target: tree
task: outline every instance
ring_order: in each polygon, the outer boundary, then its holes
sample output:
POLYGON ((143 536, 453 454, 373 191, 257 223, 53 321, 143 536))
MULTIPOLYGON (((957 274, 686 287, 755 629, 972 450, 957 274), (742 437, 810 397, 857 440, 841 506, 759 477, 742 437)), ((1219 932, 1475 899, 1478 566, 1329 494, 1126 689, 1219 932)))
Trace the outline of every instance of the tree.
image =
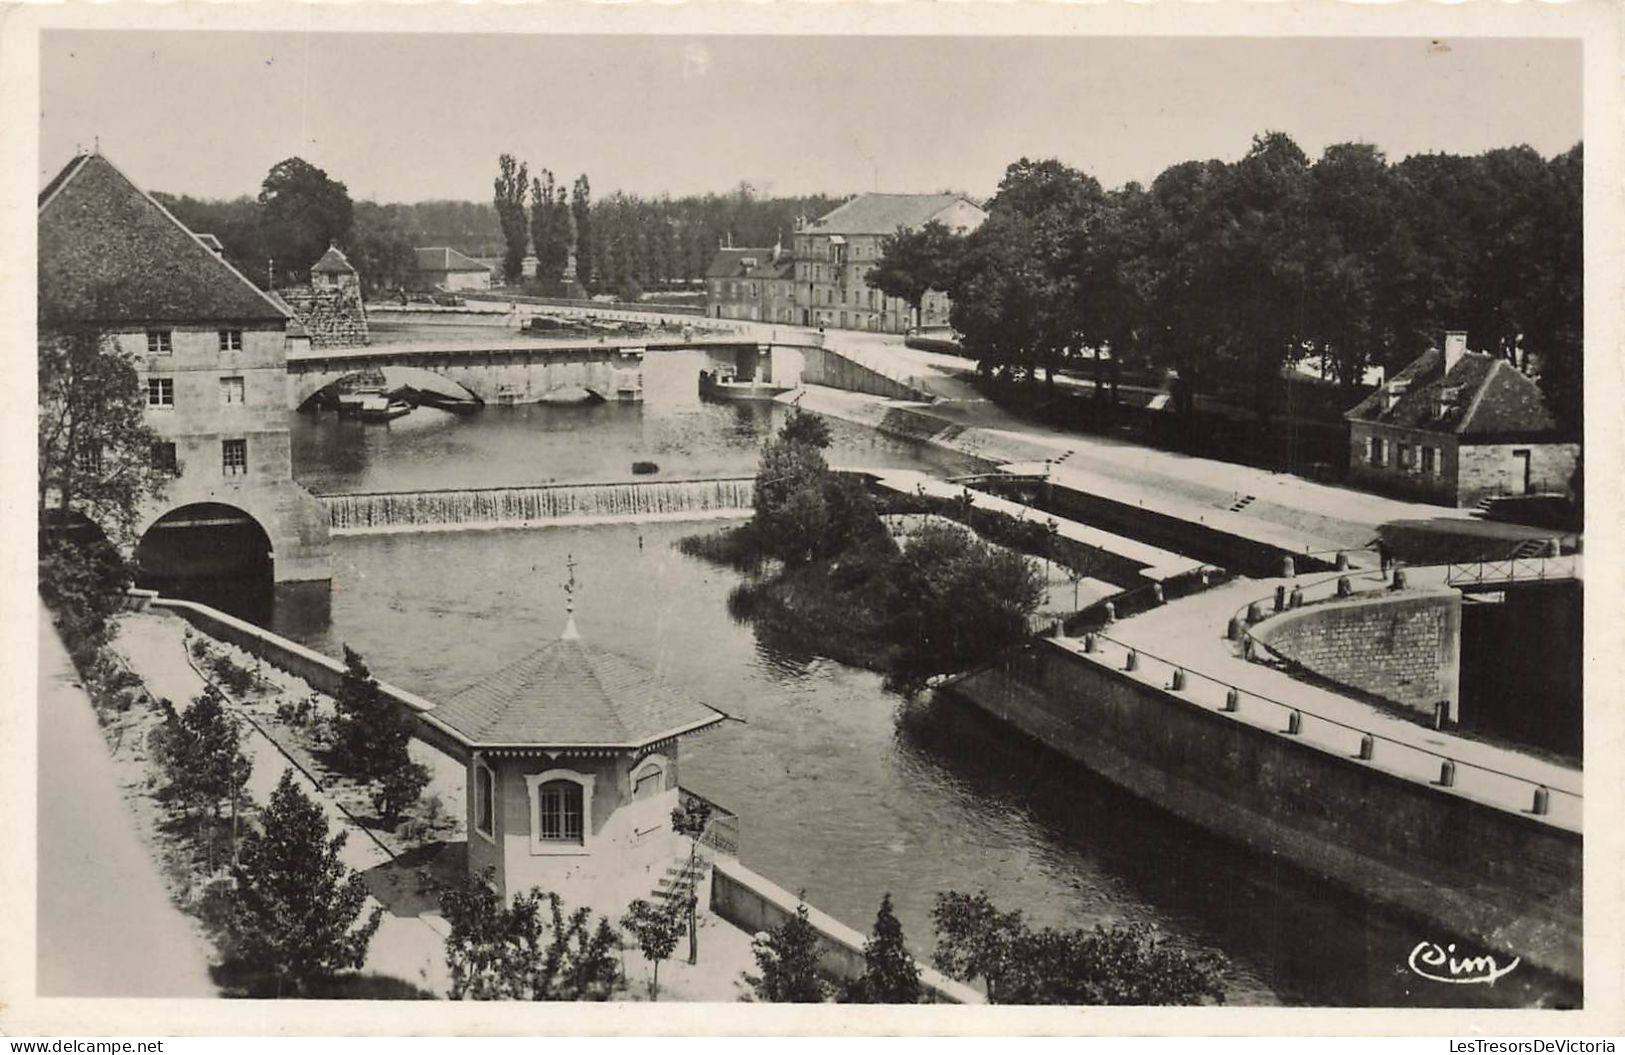
POLYGON ((300 281, 329 246, 347 240, 353 221, 353 206, 345 185, 330 178, 325 171, 297 157, 278 162, 265 177, 258 199, 260 207, 260 242, 282 273, 297 275, 300 281))
POLYGON ((506 902, 494 889, 494 869, 487 868, 482 876, 464 875, 461 884, 441 893, 442 912, 451 929, 446 942, 447 965, 451 976, 450 998, 475 1000, 522 999, 545 1001, 608 1000, 621 980, 615 956, 619 938, 602 916, 595 928, 588 928, 590 913, 583 907, 565 916, 560 897, 533 889, 506 902), (542 905, 549 909, 544 922, 542 905))
POLYGON ((1223 1001, 1223 978, 1228 962, 1218 953, 1177 949, 1145 925, 1032 930, 1019 911, 1005 913, 995 908, 984 891, 974 896, 950 892, 939 894, 932 914, 939 941, 933 959, 940 970, 965 982, 984 981, 990 1003, 1023 1004, 1094 1004, 1180 1005, 1223 1001))
POLYGON ((801 903, 794 914, 777 927, 757 937, 752 949, 760 974, 743 976, 758 998, 764 1001, 786 1003, 819 1003, 827 998, 827 989, 818 972, 818 938, 810 923, 806 905, 801 903))
POLYGON ((115 543, 132 543, 135 523, 145 500, 162 492, 165 479, 154 467, 154 450, 159 438, 145 420, 146 394, 142 389, 133 354, 122 350, 113 338, 92 325, 49 326, 43 324, 38 348, 38 512, 43 528, 52 510, 57 526, 64 526, 77 515, 83 515, 115 543))
MULTIPOLYGON (((690 854, 686 870, 698 881, 700 862, 700 845, 711 819, 712 807, 710 803, 696 797, 689 797, 672 811, 672 824, 674 832, 690 839, 690 854)), ((697 963, 697 897, 691 885, 685 901, 686 923, 689 940, 688 962, 691 966, 697 963)))
POLYGON ((900 227, 896 233, 882 240, 880 262, 863 276, 866 284, 888 295, 905 300, 913 311, 913 325, 920 325, 922 299, 931 290, 945 291, 950 287, 963 240, 938 221, 932 221, 915 230, 900 227))
POLYGON ((933 675, 968 669, 1024 639, 1029 631, 1029 622, 1044 592, 1035 563, 1017 552, 993 546, 958 525, 931 523, 911 536, 890 574, 888 638, 901 643, 890 677, 903 690, 916 688, 933 675))
POLYGON ((397 217, 397 208, 363 201, 355 206, 353 227, 347 246, 348 255, 368 293, 389 289, 403 288, 411 278, 417 262, 412 244, 397 217))
POLYGON ((857 1003, 911 1004, 920 1002, 922 993, 918 967, 907 950, 901 925, 893 913, 889 891, 883 897, 871 936, 864 946, 865 973, 845 989, 844 1001, 857 1003))
POLYGON ((551 171, 544 169, 540 178, 533 180, 531 188, 531 229, 532 241, 537 260, 537 279, 543 290, 554 291, 560 287, 569 258, 571 242, 571 214, 565 188, 558 186, 551 171))
POLYGON ((161 738, 159 755, 169 782, 169 793, 183 802, 189 814, 198 810, 204 811, 207 869, 214 871, 214 843, 222 799, 228 801, 232 823, 231 844, 234 856, 237 848, 236 821, 243 792, 253 767, 241 750, 239 722, 225 710, 223 696, 211 685, 190 704, 183 716, 170 713, 161 738))
POLYGON ((594 277, 594 249, 591 214, 590 185, 586 173, 576 179, 572 189, 570 208, 574 220, 576 257, 576 279, 583 288, 592 289, 594 277))
POLYGON ((621 924, 637 939, 641 951, 652 967, 652 972, 649 993, 652 1000, 658 1000, 658 974, 660 963, 671 957, 682 934, 684 925, 680 906, 674 903, 657 906, 641 898, 630 903, 621 924))
POLYGON ((404 807, 414 802, 429 779, 427 767, 411 761, 407 748, 416 725, 414 715, 382 692, 359 653, 345 645, 346 670, 335 700, 334 751, 341 764, 361 779, 380 781, 374 795, 374 804, 383 820, 393 820, 404 807))
POLYGON ((525 195, 527 187, 527 165, 504 152, 499 158, 499 173, 494 182, 494 203, 504 241, 503 270, 505 282, 509 285, 517 285, 522 276, 527 247, 527 232, 525 210, 525 195))
POLYGON ((345 866, 339 855, 347 833, 330 836, 323 810, 299 790, 291 769, 284 772, 259 820, 259 830, 250 831, 242 843, 239 862, 232 869, 236 885, 226 923, 227 945, 233 958, 252 972, 271 996, 303 995, 338 972, 361 967, 384 910, 376 905, 358 927, 368 893, 361 875, 345 866))

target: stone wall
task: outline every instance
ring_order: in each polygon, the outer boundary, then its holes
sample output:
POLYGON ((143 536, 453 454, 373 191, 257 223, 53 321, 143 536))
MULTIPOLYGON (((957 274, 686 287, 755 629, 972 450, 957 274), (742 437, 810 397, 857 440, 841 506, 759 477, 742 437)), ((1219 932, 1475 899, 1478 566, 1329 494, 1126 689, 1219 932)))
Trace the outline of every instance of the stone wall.
POLYGON ((1524 813, 1502 809, 1313 746, 1302 739, 1232 718, 1046 641, 1036 641, 997 664, 952 684, 949 694, 1179 818, 1438 928, 1572 980, 1582 976, 1582 839, 1579 833, 1524 813))
POLYGON ((312 348, 327 348, 363 346, 369 343, 369 337, 366 312, 358 289, 353 286, 318 288, 301 286, 281 290, 277 293, 290 307, 309 334, 312 348))
POLYGON ((1461 594, 1450 588, 1415 589, 1326 601, 1275 615, 1251 629, 1252 637, 1281 658, 1315 676, 1375 696, 1431 717, 1437 702, 1446 700, 1450 719, 1458 716, 1461 630, 1461 594))
POLYGON ((1512 455, 1514 451, 1530 451, 1529 492, 1570 494, 1572 475, 1578 463, 1580 447, 1573 443, 1463 444, 1459 453, 1459 501, 1462 506, 1476 505, 1480 499, 1493 495, 1523 493, 1522 463, 1512 455))

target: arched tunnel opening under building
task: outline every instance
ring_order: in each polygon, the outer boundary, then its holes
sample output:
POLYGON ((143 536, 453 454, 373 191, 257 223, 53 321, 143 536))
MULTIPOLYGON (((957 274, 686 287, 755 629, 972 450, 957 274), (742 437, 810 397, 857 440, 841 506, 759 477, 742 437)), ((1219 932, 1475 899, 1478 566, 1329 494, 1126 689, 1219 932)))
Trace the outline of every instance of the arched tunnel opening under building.
POLYGON ((172 510, 153 523, 142 536, 135 553, 137 586, 158 590, 162 595, 197 601, 255 622, 268 618, 272 605, 274 561, 271 542, 263 527, 250 515, 235 507, 218 503, 195 503, 172 510))

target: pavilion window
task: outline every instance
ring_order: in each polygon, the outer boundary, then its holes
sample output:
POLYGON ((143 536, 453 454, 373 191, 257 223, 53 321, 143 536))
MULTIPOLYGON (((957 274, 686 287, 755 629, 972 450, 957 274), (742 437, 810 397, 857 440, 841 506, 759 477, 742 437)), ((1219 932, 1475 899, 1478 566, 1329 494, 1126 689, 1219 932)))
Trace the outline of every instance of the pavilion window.
POLYGON ((657 763, 650 762, 636 774, 633 784, 633 800, 640 800, 657 796, 665 790, 665 769, 657 763))
POLYGON ((581 844, 584 840, 584 817, 583 790, 580 784, 566 780, 554 780, 543 784, 538 790, 538 835, 541 840, 581 844))
POLYGON ((485 835, 494 837, 495 779, 494 772, 482 762, 475 767, 475 825, 477 830, 485 835))

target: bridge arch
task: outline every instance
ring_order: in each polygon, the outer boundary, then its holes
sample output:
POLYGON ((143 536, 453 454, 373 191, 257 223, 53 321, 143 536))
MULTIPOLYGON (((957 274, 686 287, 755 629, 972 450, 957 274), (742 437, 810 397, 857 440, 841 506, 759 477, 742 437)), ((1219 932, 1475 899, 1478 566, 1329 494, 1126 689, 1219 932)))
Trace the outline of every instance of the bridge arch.
POLYGON ((451 370, 422 367, 385 366, 338 368, 327 370, 313 370, 290 373, 291 398, 294 409, 303 410, 317 404, 336 387, 352 383, 372 381, 381 384, 387 392, 405 388, 427 389, 423 375, 432 375, 436 380, 434 387, 449 396, 484 403, 485 395, 464 375, 469 371, 458 371, 454 377, 451 370))
POLYGON ((141 528, 135 548, 136 581, 139 586, 155 588, 166 595, 192 598, 245 615, 255 610, 271 590, 274 579, 275 557, 271 534, 260 518, 238 506, 216 501, 198 501, 170 507, 141 528))

